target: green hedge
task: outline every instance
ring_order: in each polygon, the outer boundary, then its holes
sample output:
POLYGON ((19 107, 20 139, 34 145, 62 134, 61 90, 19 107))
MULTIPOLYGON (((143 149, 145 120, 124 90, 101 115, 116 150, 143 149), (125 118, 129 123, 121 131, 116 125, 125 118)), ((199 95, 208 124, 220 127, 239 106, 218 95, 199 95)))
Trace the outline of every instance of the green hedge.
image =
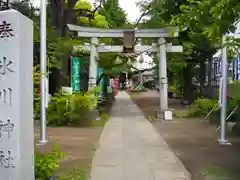
POLYGON ((93 108, 97 106, 99 98, 99 97, 95 95, 97 90, 92 90, 85 93, 77 93, 70 95, 56 95, 55 97, 51 98, 51 101, 48 108, 47 115, 48 125, 58 126, 75 125, 86 125, 91 124, 92 120, 96 119, 97 114, 97 110, 93 108), (92 113, 96 111, 96 114, 92 113))
POLYGON ((230 84, 228 84, 229 92, 229 94, 231 98, 235 98, 240 97, 240 82, 238 81, 236 81, 230 84))
MULTIPOLYGON (((77 125, 86 125, 92 122, 93 119, 96 118, 97 112, 94 108, 98 105, 100 98, 96 95, 98 91, 98 88, 94 88, 84 93, 77 93, 70 95, 57 94, 53 97, 52 97, 47 110, 47 121, 48 125, 55 126, 77 125), (96 111, 96 114, 92 113, 96 111)), ((34 111, 35 119, 39 118, 40 106, 40 100, 39 96, 35 96, 34 107, 34 111)))
MULTIPOLYGON (((233 111, 236 106, 240 105, 240 97, 236 97, 236 99, 229 99, 227 102, 227 108, 226 117, 233 111)), ((218 108, 210 115, 210 122, 219 124, 220 122, 220 116, 221 110, 222 109, 218 108)), ((230 122, 240 122, 240 107, 238 108, 237 108, 233 114, 232 114, 228 120, 230 122)))

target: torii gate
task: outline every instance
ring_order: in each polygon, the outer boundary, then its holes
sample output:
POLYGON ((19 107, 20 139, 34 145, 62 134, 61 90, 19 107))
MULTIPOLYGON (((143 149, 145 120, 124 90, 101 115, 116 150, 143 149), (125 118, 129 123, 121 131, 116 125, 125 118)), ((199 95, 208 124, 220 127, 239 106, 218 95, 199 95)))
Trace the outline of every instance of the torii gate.
POLYGON ((182 46, 172 46, 172 44, 166 44, 166 38, 171 37, 178 37, 178 32, 177 28, 170 28, 148 29, 108 29, 94 28, 79 26, 68 24, 68 28, 72 31, 78 32, 78 37, 88 37, 92 39, 90 45, 79 46, 79 48, 83 48, 85 50, 90 51, 89 79, 89 86, 96 86, 97 72, 97 61, 99 52, 115 52, 119 53, 124 52, 134 52, 138 53, 145 52, 155 52, 159 54, 159 74, 160 96, 160 108, 157 114, 158 118, 166 119, 166 112, 169 112, 168 107, 168 88, 167 73, 166 52, 182 52, 183 50, 182 46), (98 38, 124 38, 124 46, 116 46, 100 45, 98 38), (135 38, 157 38, 159 41, 151 46, 134 46, 135 38))

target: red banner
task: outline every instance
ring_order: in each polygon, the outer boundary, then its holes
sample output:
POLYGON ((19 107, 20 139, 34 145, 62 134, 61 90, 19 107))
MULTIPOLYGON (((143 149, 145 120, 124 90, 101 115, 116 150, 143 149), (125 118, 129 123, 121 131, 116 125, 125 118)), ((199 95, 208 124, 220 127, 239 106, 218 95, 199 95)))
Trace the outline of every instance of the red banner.
POLYGON ((119 81, 119 79, 118 78, 114 78, 113 87, 114 91, 114 95, 115 97, 118 93, 119 81))

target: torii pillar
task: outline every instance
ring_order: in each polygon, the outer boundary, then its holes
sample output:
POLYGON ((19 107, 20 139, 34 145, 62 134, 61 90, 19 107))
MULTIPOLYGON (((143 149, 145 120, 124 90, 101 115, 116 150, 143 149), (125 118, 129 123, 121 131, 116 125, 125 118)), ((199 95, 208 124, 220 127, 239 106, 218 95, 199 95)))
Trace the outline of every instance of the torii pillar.
POLYGON ((167 73, 166 50, 166 42, 165 38, 160 38, 158 39, 159 51, 159 83, 160 101, 160 108, 158 113, 157 116, 161 118, 166 118, 164 113, 167 111, 168 111, 168 84, 167 73))
POLYGON ((97 46, 99 42, 98 38, 94 37, 91 40, 90 56, 89 71, 89 78, 88 87, 89 89, 93 87, 96 87, 96 85, 98 74, 98 65, 97 61, 98 57, 98 54, 96 46, 97 46))

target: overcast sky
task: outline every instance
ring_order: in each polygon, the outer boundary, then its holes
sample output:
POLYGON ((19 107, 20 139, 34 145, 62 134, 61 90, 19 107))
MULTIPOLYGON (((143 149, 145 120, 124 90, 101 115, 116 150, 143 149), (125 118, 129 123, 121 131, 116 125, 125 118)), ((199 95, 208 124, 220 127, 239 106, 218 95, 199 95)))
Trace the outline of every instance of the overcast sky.
POLYGON ((121 7, 125 10, 128 15, 128 20, 132 21, 130 22, 135 22, 137 18, 138 19, 140 15, 139 9, 136 5, 136 2, 140 1, 138 0, 119 0, 119 3, 121 7))
MULTIPOLYGON (((119 0, 119 3, 121 7, 125 10, 128 15, 128 20, 132 22, 135 22, 138 18, 140 15, 139 9, 136 5, 136 2, 140 1, 138 0, 119 0)), ((39 7, 40 5, 40 0, 31 0, 34 2, 35 6, 39 7)), ((95 0, 91 0, 89 1, 93 1, 95 0)))

